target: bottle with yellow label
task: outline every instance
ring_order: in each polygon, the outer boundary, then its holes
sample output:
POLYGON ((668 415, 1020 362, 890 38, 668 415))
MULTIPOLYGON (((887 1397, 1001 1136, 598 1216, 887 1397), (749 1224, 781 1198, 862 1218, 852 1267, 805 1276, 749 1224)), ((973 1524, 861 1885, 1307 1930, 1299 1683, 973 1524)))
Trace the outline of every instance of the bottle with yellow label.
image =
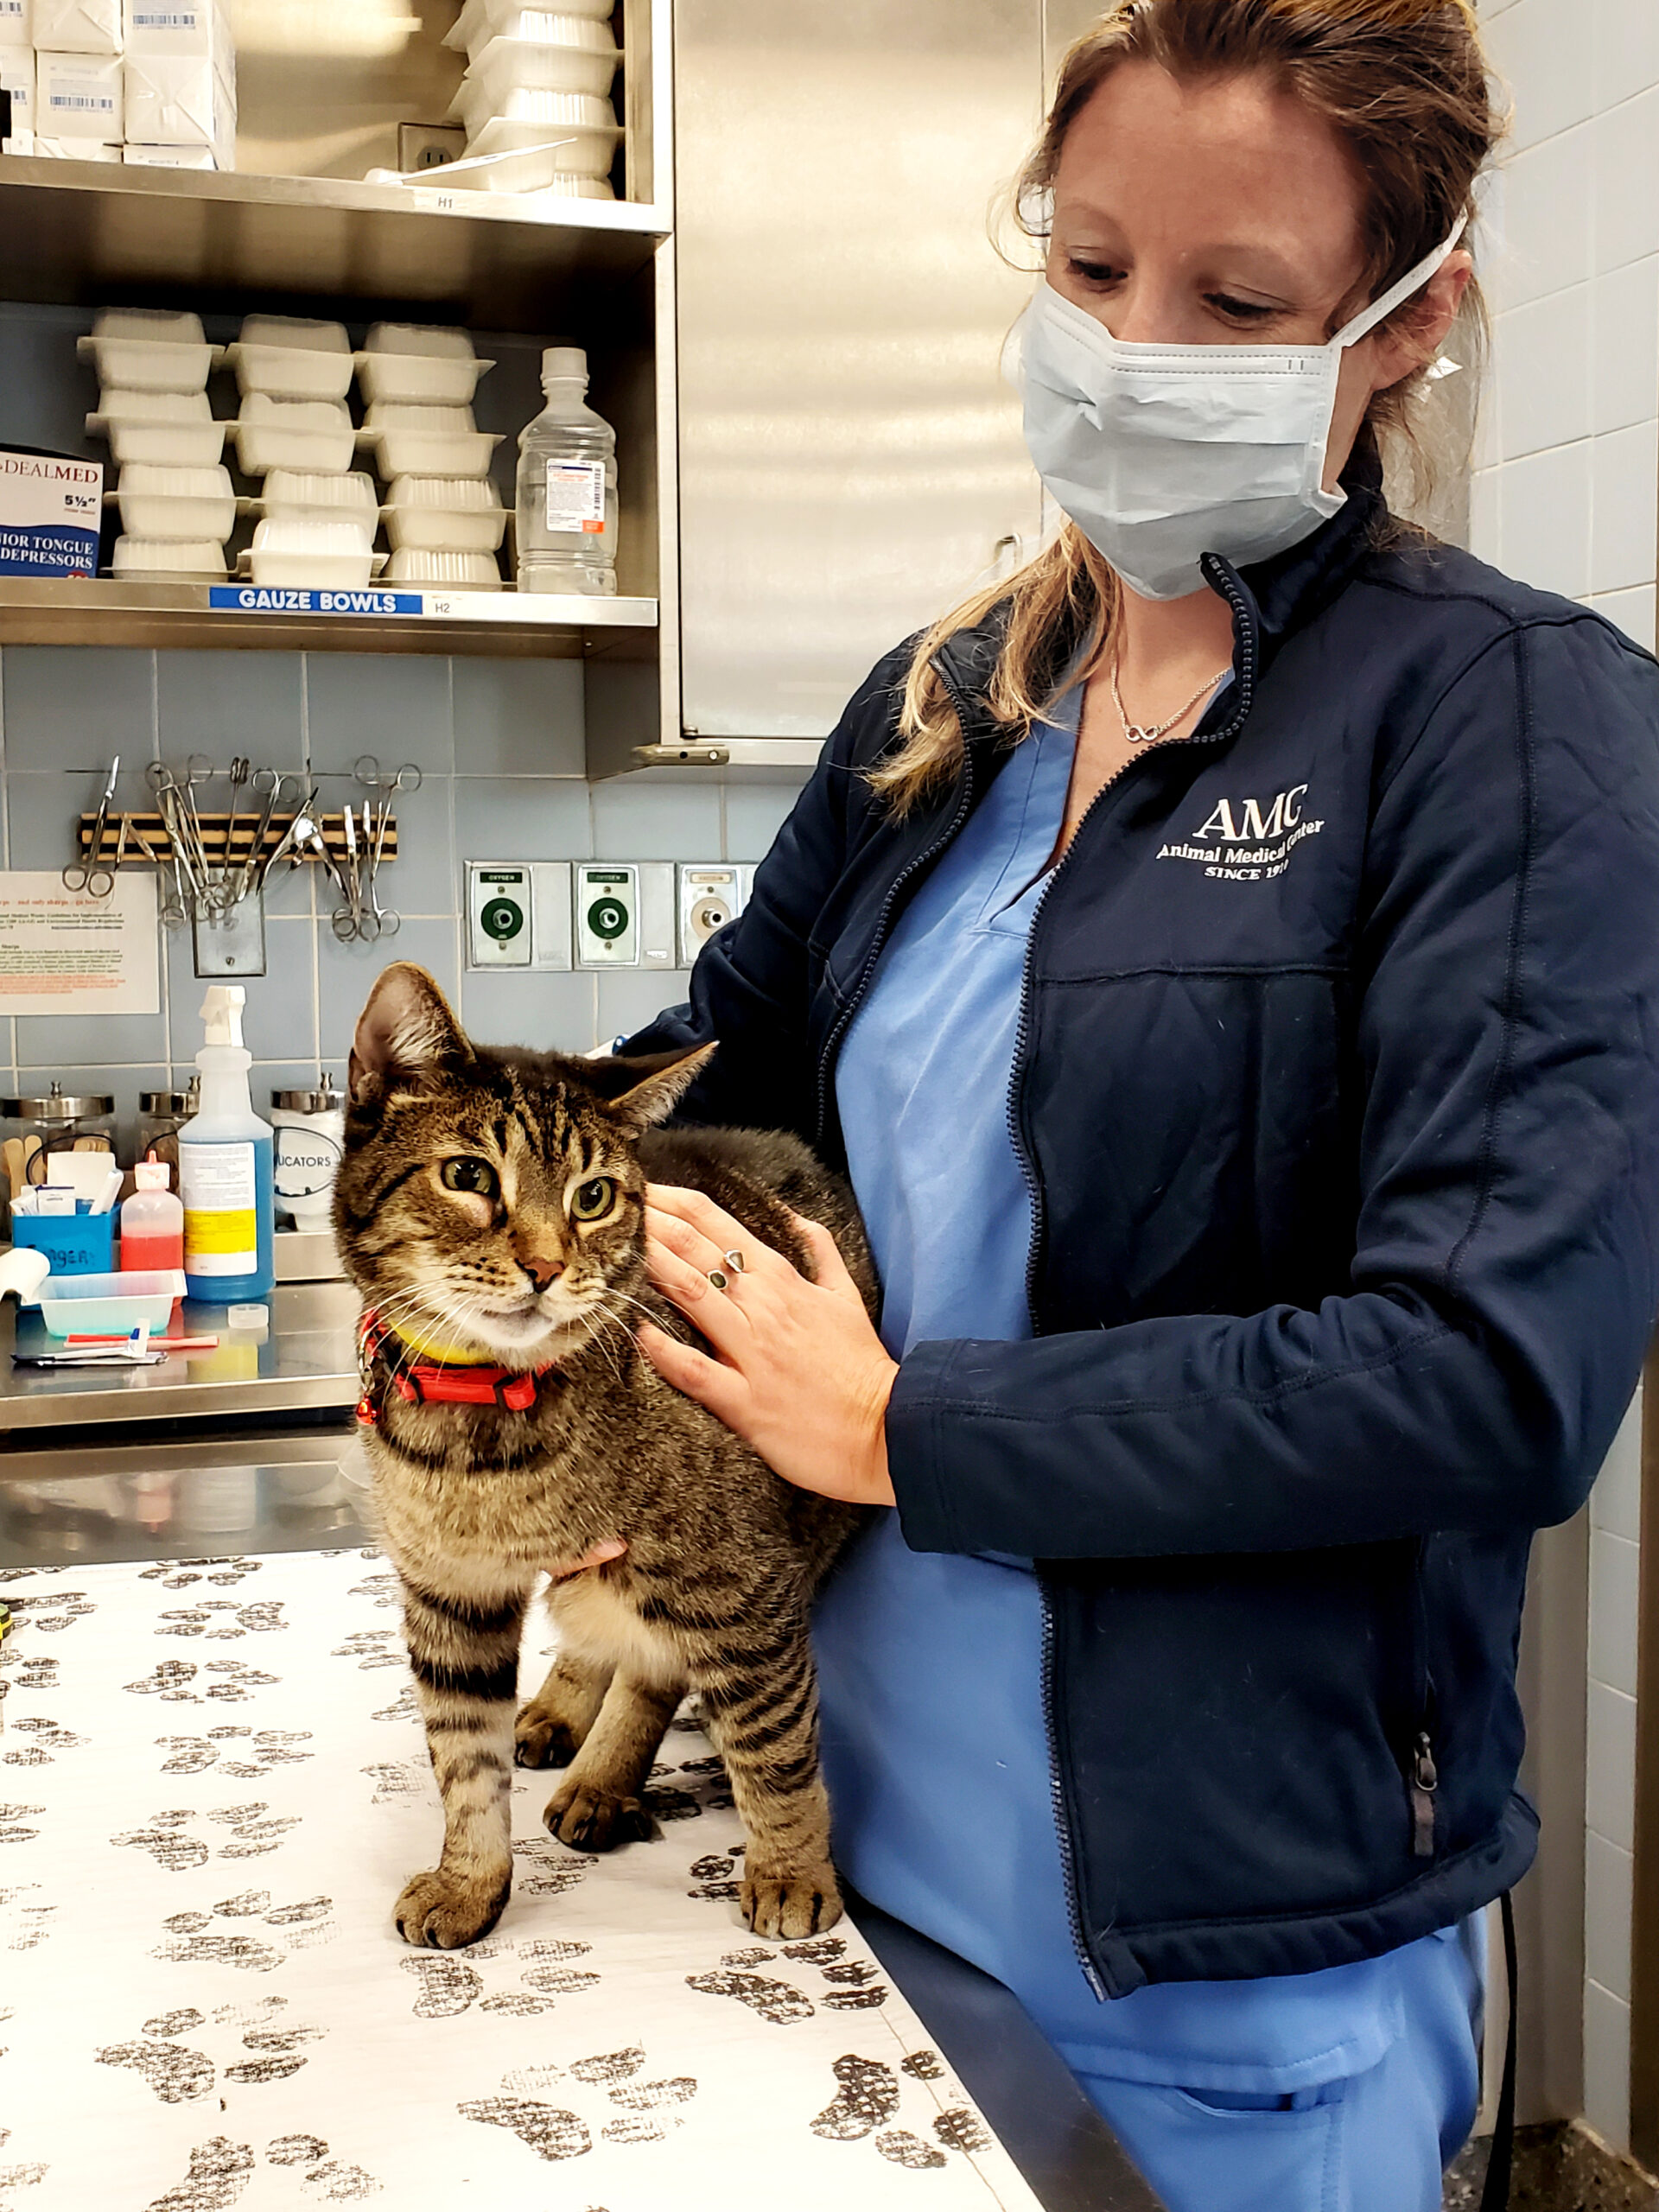
POLYGON ((184 1267, 188 1297, 218 1304, 264 1297, 274 1285, 274 1137, 272 1128, 252 1110, 248 1072, 252 1058, 242 1043, 241 1020, 245 995, 241 986, 209 988, 201 1011, 207 1041, 195 1058, 200 1074, 200 1110, 179 1130, 180 1191, 184 1208, 184 1267))

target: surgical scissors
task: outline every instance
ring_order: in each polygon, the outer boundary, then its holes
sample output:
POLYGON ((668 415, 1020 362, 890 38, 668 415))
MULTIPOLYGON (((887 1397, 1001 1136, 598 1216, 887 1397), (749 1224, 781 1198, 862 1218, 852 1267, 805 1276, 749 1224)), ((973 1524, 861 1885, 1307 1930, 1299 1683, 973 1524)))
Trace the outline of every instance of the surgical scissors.
POLYGON ((85 893, 99 899, 108 897, 114 888, 115 872, 99 859, 117 783, 120 755, 115 755, 99 804, 85 859, 73 861, 61 871, 63 887, 73 893, 85 893))

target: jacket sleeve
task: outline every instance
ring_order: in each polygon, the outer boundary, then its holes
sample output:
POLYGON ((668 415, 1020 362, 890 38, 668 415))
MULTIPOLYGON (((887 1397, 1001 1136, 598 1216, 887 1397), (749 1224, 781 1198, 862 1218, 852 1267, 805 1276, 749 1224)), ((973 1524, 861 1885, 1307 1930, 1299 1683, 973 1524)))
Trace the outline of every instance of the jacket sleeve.
POLYGON ((1358 1230, 1348 1291, 1311 1310, 1163 1319, 1020 1343, 962 1341, 915 1346, 902 1362, 886 1426, 904 1535, 913 1549, 1081 1559, 1302 1548, 1457 1529, 1486 1532, 1567 1519, 1584 1500, 1637 1380, 1659 1295, 1659 670, 1597 619, 1563 613, 1504 634, 1452 684, 1374 798, 1355 957, 1361 1096, 1358 1230))
POLYGON ((705 944, 691 972, 690 1001, 665 1010, 648 1027, 621 1041, 620 1052, 641 1055, 717 1042, 719 1050, 677 1107, 677 1122, 790 1130, 811 1140, 816 1125, 816 1072, 807 1027, 810 998, 810 941, 815 923, 842 868, 851 822, 868 803, 859 771, 875 758, 893 728, 893 699, 914 646, 906 644, 880 662, 853 696, 754 879, 752 894, 742 913, 705 944))

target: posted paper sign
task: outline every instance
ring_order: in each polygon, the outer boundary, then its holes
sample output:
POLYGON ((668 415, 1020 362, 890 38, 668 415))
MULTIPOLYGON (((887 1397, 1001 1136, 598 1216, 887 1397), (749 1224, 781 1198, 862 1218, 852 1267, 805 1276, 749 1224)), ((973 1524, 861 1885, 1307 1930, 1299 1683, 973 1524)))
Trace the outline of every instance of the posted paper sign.
POLYGON ((58 873, 0 872, 0 1014, 154 1014, 159 1011, 157 876, 148 869, 118 873, 112 892, 102 899, 66 889, 58 873))

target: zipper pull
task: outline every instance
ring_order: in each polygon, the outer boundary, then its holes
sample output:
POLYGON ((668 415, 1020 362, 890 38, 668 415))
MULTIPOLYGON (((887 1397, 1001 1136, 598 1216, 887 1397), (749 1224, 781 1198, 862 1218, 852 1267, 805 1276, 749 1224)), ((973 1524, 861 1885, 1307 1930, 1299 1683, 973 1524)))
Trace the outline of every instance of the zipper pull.
POLYGON ((1433 1796, 1438 1786, 1438 1773, 1432 1753, 1431 1739, 1426 1732, 1417 1734, 1413 1757, 1410 1795, 1413 1819, 1413 1856, 1419 1858, 1433 1858, 1434 1852, 1434 1813, 1433 1796))

